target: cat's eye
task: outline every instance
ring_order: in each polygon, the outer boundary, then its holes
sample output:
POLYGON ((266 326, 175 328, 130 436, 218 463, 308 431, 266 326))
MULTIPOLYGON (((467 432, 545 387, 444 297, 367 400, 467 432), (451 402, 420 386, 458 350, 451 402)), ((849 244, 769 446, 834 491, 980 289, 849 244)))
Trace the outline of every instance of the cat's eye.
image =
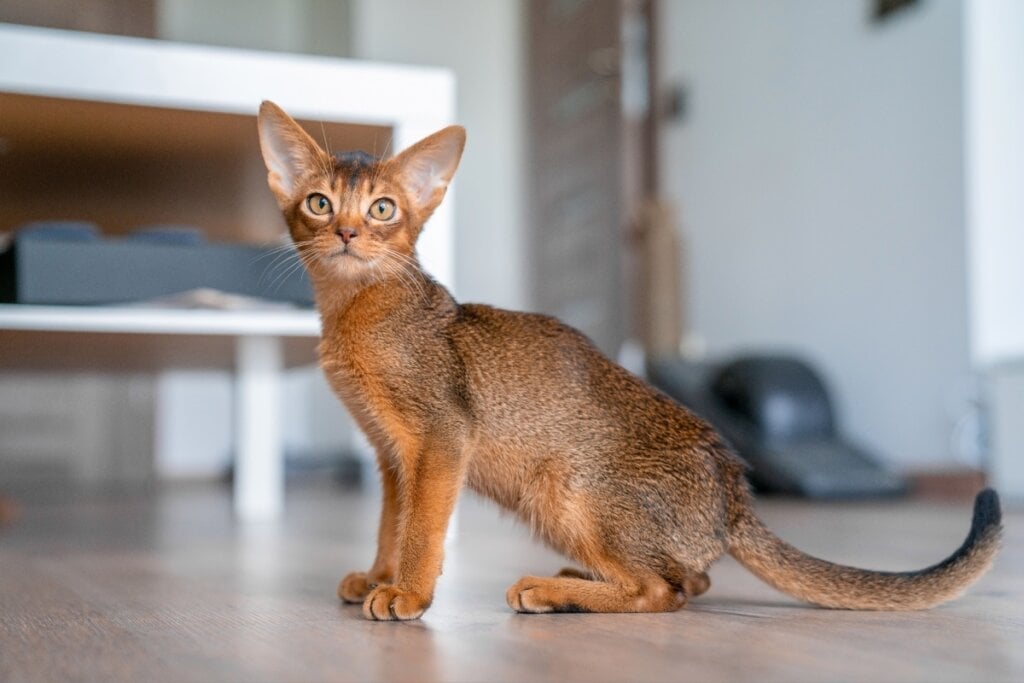
POLYGON ((370 216, 377 220, 384 221, 389 220, 394 217, 396 210, 395 202, 386 198, 382 198, 374 201, 370 208, 370 216))
POLYGON ((330 200, 325 196, 318 193, 314 193, 307 198, 306 205, 311 212, 316 215, 325 215, 331 212, 332 208, 330 200))

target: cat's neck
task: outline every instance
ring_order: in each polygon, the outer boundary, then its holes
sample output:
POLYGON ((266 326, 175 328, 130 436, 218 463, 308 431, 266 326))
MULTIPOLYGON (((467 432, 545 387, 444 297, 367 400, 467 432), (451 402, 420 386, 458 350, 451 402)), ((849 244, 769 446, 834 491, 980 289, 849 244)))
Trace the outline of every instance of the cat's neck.
POLYGON ((368 273, 360 277, 348 277, 335 274, 310 273, 317 308, 323 318, 341 319, 353 315, 363 316, 368 308, 383 313, 394 308, 411 304, 422 306, 424 302, 430 299, 437 285, 419 266, 418 262, 410 262, 397 270, 368 273))

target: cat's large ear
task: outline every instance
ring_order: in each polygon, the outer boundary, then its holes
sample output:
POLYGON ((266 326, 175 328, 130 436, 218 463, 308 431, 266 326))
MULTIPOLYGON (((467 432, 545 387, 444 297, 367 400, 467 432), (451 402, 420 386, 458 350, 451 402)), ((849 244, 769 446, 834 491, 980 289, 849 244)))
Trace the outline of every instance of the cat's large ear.
POLYGON ((427 137, 403 151, 392 161, 396 166, 400 182, 409 193, 415 208, 425 219, 440 203, 457 168, 464 148, 466 137, 465 129, 460 126, 449 126, 427 137))
POLYGON ((282 209, 289 205, 294 199, 292 195, 298 179, 312 170, 324 168, 324 153, 311 137, 287 114, 273 102, 263 101, 260 107, 258 118, 259 139, 263 158, 268 171, 268 183, 282 209))

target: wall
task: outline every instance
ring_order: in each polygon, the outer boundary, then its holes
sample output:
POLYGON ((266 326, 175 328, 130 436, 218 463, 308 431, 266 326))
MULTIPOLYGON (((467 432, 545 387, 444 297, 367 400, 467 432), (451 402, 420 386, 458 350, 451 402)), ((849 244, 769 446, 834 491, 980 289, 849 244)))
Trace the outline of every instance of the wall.
POLYGON ((467 146, 453 187, 458 195, 455 213, 456 287, 458 298, 514 308, 524 307, 521 188, 523 89, 521 83, 522 44, 520 3, 515 0, 445 0, 439 3, 414 0, 359 0, 352 5, 353 56, 370 60, 447 67, 456 73, 458 119, 467 129, 467 146))
POLYGON ((1016 0, 973 0, 966 5, 965 43, 968 228, 970 253, 971 339, 973 356, 978 363, 988 365, 1003 362, 1024 360, 1024 215, 1024 48, 1024 4, 1016 0))
POLYGON ((1024 4, 1016 0, 972 0, 965 5, 966 159, 967 215, 971 317, 971 345, 974 361, 984 369, 991 415, 989 467, 994 484, 1005 497, 1024 500, 1024 380, 1024 191, 1024 14, 1024 4))
POLYGON ((297 52, 346 57, 350 52, 348 27, 351 0, 157 0, 157 35, 161 38, 178 41, 254 49, 297 52))
POLYGON ((926 1, 879 26, 868 21, 868 2, 689 0, 663 3, 662 79, 687 85, 689 96, 686 119, 665 129, 663 167, 666 193, 679 204, 686 246, 688 324, 691 337, 715 356, 747 349, 785 349, 803 354, 819 367, 831 385, 842 425, 851 436, 902 466, 942 463, 952 458, 950 442, 956 420, 967 415, 973 387, 968 348, 962 143, 961 6, 950 0, 926 1))

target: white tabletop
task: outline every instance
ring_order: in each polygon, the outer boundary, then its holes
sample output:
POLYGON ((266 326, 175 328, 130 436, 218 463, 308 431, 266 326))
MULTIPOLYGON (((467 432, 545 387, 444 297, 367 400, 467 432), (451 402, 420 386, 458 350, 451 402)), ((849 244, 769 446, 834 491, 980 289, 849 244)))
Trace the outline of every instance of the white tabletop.
MULTIPOLYGON (((0 23, 0 91, 76 99, 254 115, 262 99, 272 99, 287 109, 291 115, 302 118, 379 125, 411 125, 429 132, 453 120, 455 78, 451 71, 442 68, 396 65, 323 57, 179 43, 0 23), (372 97, 365 93, 372 84, 372 97)), ((403 146, 415 140, 400 140, 403 146)))
POLYGON ((0 329, 35 331, 207 335, 301 337, 318 337, 320 333, 320 321, 316 311, 295 309, 236 310, 179 309, 155 307, 83 306, 47 306, 16 304, 0 304, 0 329))

